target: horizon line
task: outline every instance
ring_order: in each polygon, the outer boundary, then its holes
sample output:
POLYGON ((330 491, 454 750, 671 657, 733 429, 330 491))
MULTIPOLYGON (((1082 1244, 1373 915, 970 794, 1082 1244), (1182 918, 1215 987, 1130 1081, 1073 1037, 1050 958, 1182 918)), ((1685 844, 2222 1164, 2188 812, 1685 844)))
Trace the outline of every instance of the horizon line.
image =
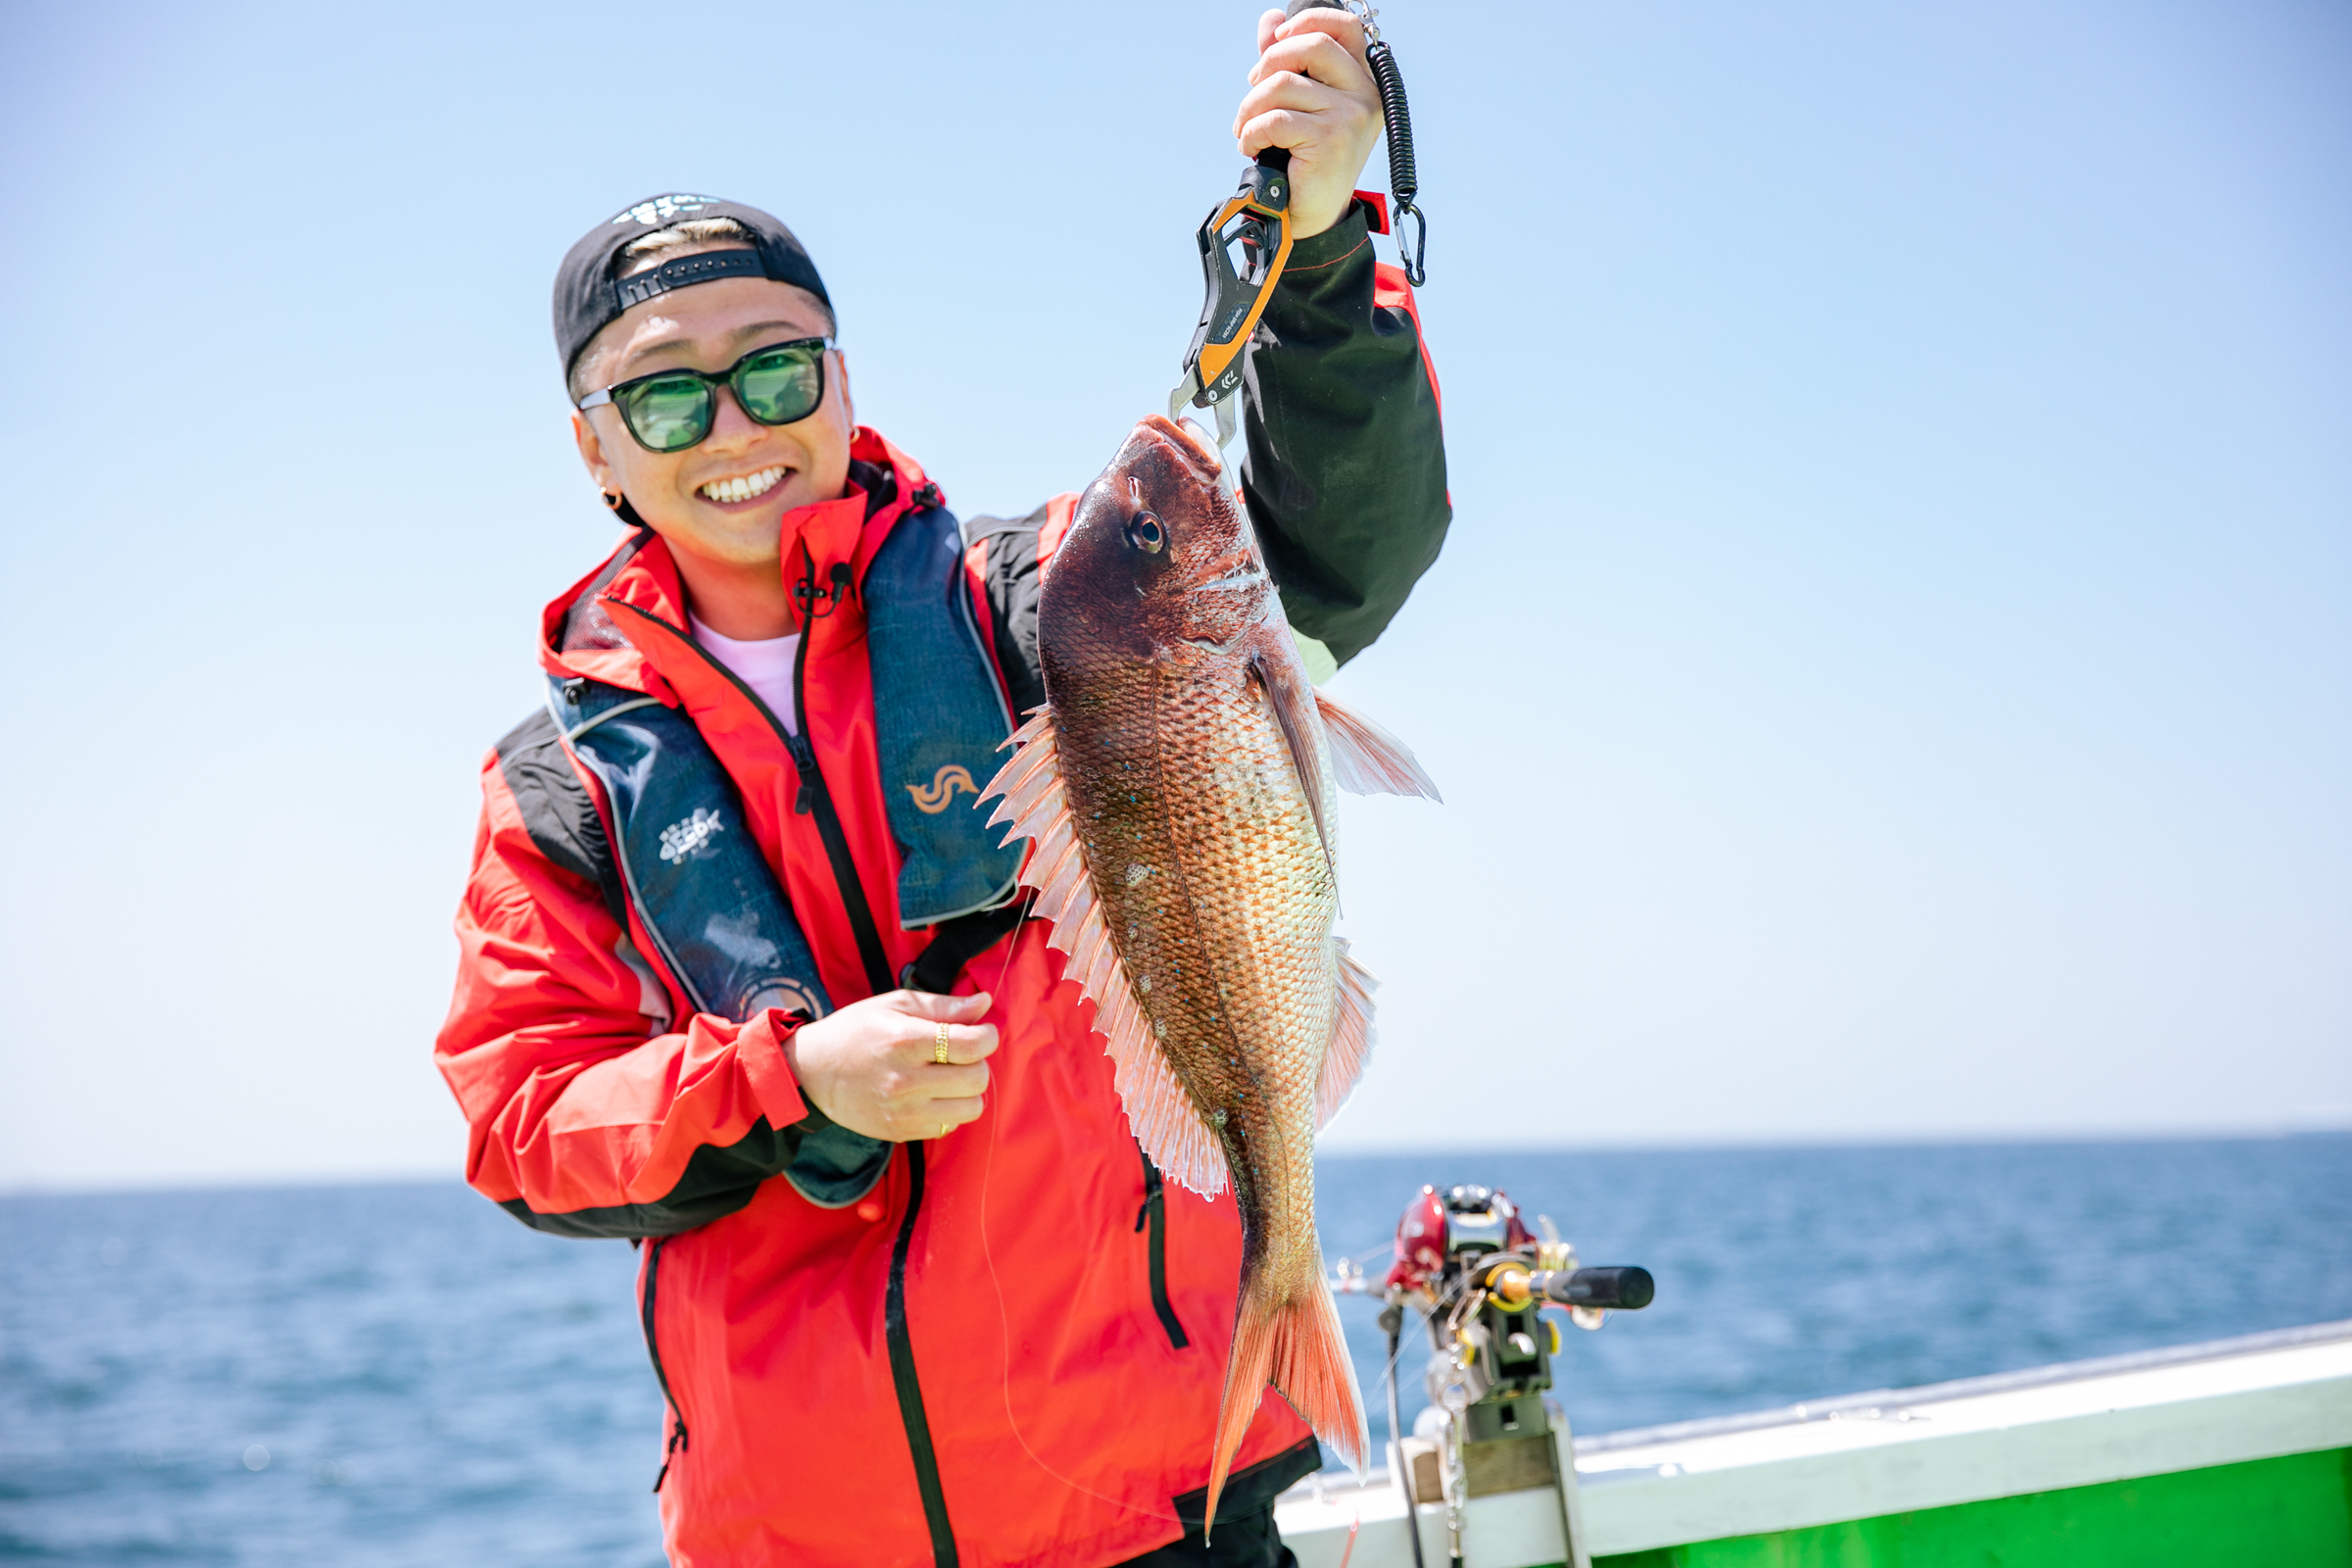
MULTIPOLYGON (((1886 1134, 1863 1137, 1823 1135, 1596 1139, 1550 1143, 1413 1142, 1317 1149, 1318 1158, 1343 1159, 1479 1157, 1645 1152, 1667 1154, 1841 1152, 2242 1143, 2352 1138, 2352 1122, 2312 1123, 2265 1127, 2108 1130, 2070 1129, 2044 1132, 1886 1134)), ((71 1178, 60 1180, 0 1178, 0 1199, 248 1191, 289 1191, 399 1186, 466 1185, 461 1171, 398 1167, 365 1171, 248 1172, 141 1177, 116 1181, 71 1178)))

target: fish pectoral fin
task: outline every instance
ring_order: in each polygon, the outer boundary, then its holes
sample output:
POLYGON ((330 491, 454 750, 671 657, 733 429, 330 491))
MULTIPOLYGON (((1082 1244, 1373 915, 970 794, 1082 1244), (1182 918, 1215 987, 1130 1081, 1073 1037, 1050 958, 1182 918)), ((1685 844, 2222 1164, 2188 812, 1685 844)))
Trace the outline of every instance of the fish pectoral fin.
POLYGON ((1336 861, 1331 852, 1332 836, 1325 818, 1326 793, 1321 752, 1316 742, 1315 700, 1319 695, 1309 683, 1293 648, 1287 661, 1265 657, 1263 652, 1250 659, 1250 671, 1263 693, 1292 757, 1317 831, 1319 842, 1336 878, 1336 861))
POLYGON ((1416 796, 1442 803, 1441 794, 1408 748, 1372 721, 1356 713, 1320 689, 1314 693, 1333 757, 1336 781, 1342 789, 1360 795, 1383 793, 1411 797, 1416 796))
POLYGON ((1315 1120, 1318 1133, 1328 1125, 1361 1079, 1375 1041, 1373 993, 1379 982, 1349 956, 1347 941, 1334 938, 1338 960, 1339 980, 1333 1034, 1323 1059, 1315 1099, 1315 1120))

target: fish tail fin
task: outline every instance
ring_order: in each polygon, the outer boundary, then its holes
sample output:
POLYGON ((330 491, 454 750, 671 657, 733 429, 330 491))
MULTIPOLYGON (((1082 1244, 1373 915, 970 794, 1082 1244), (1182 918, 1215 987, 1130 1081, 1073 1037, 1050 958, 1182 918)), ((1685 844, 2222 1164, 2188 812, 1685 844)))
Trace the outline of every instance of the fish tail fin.
POLYGON ((1362 1399, 1333 1297, 1323 1277, 1320 1250, 1310 1254, 1312 1274, 1286 1282, 1267 1281, 1263 1294, 1246 1294, 1241 1301, 1218 1422, 1204 1519, 1210 1526, 1230 1465, 1255 1415, 1261 1388, 1271 1383, 1325 1443, 1361 1475, 1368 1461, 1369 1440, 1362 1399))

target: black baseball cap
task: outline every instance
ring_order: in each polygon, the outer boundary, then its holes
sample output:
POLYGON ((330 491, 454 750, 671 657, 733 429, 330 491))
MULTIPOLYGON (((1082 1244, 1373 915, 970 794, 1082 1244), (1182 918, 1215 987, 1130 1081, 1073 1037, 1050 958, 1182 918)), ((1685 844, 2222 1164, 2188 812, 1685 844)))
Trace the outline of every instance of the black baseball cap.
POLYGON ((555 334, 564 376, 597 332, 631 306, 674 289, 732 276, 760 276, 806 289, 831 310, 829 297, 806 249, 782 222, 759 209, 703 195, 670 192, 633 204, 585 234, 564 258, 555 283, 553 305, 555 334), (650 233, 695 220, 733 219, 753 236, 753 248, 716 250, 668 261, 621 281, 612 277, 613 263, 622 247, 650 233))

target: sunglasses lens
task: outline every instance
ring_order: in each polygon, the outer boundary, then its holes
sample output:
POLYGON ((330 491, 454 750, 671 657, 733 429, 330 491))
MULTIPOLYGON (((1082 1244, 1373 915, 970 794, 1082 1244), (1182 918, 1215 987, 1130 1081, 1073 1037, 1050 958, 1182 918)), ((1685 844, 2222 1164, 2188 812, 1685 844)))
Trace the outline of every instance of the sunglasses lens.
POLYGON ((615 390, 614 401, 635 438, 648 449, 660 452, 677 451, 700 442, 710 429, 713 404, 713 391, 696 376, 658 376, 615 390))
POLYGON ((814 346, 795 345, 761 352, 742 362, 733 380, 738 398, 748 416, 765 425, 791 424, 808 416, 821 404, 823 389, 823 348, 814 346))

